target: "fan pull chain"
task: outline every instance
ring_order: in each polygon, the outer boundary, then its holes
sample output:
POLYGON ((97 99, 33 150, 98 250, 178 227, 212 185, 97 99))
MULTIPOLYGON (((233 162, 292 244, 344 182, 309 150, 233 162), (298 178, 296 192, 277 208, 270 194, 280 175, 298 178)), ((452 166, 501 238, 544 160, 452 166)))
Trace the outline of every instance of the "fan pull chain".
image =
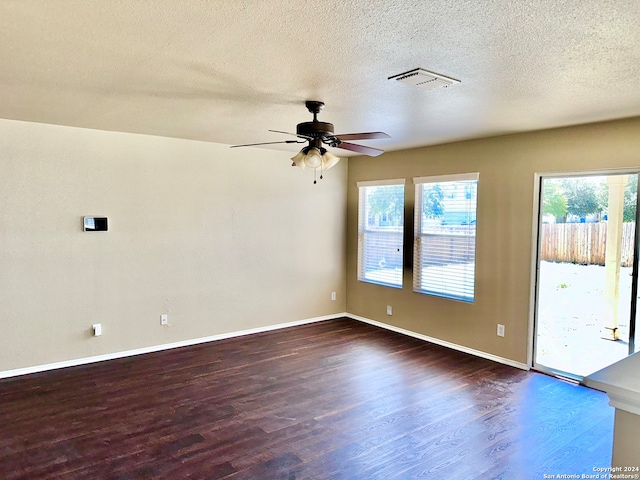
POLYGON ((314 182, 312 183, 317 184, 317 169, 314 169, 314 182))

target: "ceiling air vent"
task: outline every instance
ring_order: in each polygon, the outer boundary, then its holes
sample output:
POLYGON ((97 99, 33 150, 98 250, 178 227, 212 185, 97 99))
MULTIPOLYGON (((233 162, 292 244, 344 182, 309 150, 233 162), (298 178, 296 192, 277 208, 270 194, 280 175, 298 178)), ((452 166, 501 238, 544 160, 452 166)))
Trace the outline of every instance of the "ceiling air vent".
POLYGON ((421 88, 427 90, 431 90, 443 87, 446 88, 450 86, 461 82, 460 80, 454 79, 437 73, 431 72, 421 68, 417 68, 406 72, 389 77, 388 79, 394 79, 403 83, 421 88))

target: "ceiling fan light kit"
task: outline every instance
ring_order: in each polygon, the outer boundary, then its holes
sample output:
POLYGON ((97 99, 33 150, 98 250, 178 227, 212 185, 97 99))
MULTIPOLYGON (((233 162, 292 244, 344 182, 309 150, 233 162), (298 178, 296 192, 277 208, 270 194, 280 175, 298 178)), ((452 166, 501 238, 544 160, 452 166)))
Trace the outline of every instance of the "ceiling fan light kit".
MULTIPOLYGON (((341 159, 324 148, 312 146, 313 147, 305 147, 297 154, 291 158, 292 162, 292 166, 296 166, 302 168, 302 169, 309 168, 316 170, 320 168, 321 174, 319 179, 323 178, 322 172, 331 168, 337 164, 341 159)), ((314 183, 316 183, 316 179, 314 179, 314 183)))
POLYGON ((303 140, 288 140, 277 142, 267 142, 232 146, 231 148, 283 143, 301 143, 308 142, 308 146, 302 148, 298 154, 291 158, 293 166, 297 166, 303 169, 310 168, 314 170, 314 184, 317 183, 317 171, 320 170, 320 179, 323 179, 323 171, 331 168, 339 162, 340 158, 324 148, 323 144, 333 148, 340 148, 364 154, 370 156, 376 156, 382 154, 383 150, 348 142, 344 140, 360 140, 390 138, 385 132, 371 132, 355 133, 338 135, 334 134, 334 127, 332 123, 317 121, 317 115, 324 107, 324 103, 319 101, 306 101, 305 104, 309 112, 313 114, 313 121, 298 123, 295 134, 276 130, 269 130, 273 132, 296 136, 303 140))
POLYGON ((322 154, 320 150, 314 147, 304 147, 298 154, 292 157, 293 165, 305 169, 306 167, 314 169, 322 166, 322 154))

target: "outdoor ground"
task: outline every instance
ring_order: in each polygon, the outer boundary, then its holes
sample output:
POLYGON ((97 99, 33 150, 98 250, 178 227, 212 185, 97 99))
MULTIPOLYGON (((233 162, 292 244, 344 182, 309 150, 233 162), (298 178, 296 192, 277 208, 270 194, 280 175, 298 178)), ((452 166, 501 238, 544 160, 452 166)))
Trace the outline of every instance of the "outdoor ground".
POLYGON ((631 268, 621 268, 619 315, 620 341, 612 341, 601 338, 601 330, 608 323, 606 313, 604 296, 605 270, 603 266, 592 265, 588 266, 565 263, 541 262, 540 271, 538 310, 538 324, 536 340, 536 362, 548 367, 582 376, 586 376, 627 356, 631 286, 631 268))

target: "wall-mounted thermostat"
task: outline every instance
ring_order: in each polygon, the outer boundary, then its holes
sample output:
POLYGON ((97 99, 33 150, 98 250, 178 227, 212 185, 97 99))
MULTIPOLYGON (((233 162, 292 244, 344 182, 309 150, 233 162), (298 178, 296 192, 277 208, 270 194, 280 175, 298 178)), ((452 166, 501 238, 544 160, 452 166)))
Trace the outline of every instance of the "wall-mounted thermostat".
POLYGON ((108 231, 108 217, 100 217, 84 216, 84 231, 108 231))

